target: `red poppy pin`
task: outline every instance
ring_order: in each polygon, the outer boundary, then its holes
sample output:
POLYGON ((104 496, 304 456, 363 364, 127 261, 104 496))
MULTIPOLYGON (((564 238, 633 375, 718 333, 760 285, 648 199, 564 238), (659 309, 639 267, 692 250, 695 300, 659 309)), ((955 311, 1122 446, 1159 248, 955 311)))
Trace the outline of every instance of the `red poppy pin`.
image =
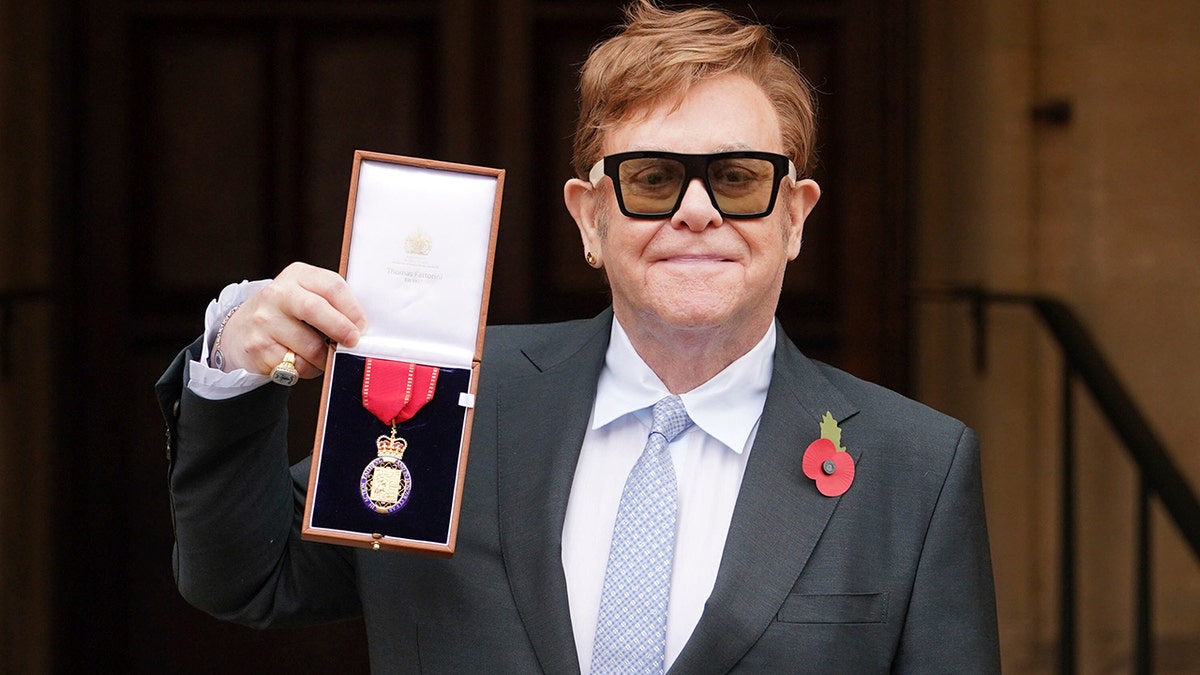
POLYGON ((830 412, 826 412, 821 421, 821 437, 809 445, 803 454, 802 465, 805 475, 815 481, 819 492, 828 497, 838 497, 845 493, 852 484, 855 473, 855 467, 853 459, 840 444, 841 440, 841 430, 830 412))

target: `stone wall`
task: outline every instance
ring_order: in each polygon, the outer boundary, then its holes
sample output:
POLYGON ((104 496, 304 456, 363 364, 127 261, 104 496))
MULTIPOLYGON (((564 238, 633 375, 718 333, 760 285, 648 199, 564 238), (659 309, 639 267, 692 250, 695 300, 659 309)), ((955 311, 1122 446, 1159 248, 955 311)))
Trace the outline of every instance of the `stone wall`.
MULTIPOLYGON (((992 290, 1055 295, 1078 311, 1196 492, 1200 486, 1200 293, 1200 93, 1200 3, 1183 0, 1131 3, 1114 0, 968 0, 953 2, 918 2, 917 218, 916 275, 920 281, 979 283, 992 290), (1070 104, 1069 121, 1034 120, 1035 108, 1057 102, 1070 104)), ((1057 633, 1058 461, 1061 361, 1029 310, 999 307, 988 312, 987 370, 980 374, 974 367, 972 323, 967 305, 924 300, 916 311, 916 365, 918 397, 967 421, 981 432, 1006 673, 1053 673, 1057 633)), ((1131 463, 1088 397, 1076 387, 1079 537, 1079 664, 1081 672, 1128 672, 1133 644, 1134 507, 1138 487, 1131 463)), ((1157 640, 1157 672, 1191 672, 1200 649, 1200 566, 1157 506, 1154 520, 1154 617, 1157 640)))

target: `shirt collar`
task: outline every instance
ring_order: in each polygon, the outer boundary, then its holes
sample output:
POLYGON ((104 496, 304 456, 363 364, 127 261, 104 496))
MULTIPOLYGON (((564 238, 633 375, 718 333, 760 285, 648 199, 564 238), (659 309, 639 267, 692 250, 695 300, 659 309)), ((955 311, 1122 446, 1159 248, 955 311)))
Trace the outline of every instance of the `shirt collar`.
MULTIPOLYGON (((762 412, 772 373, 776 331, 773 321, 761 340, 749 351, 702 385, 680 396, 695 425, 736 452, 741 453, 762 412)), ((660 399, 671 394, 668 389, 637 353, 615 316, 604 366, 599 377, 591 425, 593 429, 600 428, 627 414, 640 413, 649 421, 649 409, 660 399)))

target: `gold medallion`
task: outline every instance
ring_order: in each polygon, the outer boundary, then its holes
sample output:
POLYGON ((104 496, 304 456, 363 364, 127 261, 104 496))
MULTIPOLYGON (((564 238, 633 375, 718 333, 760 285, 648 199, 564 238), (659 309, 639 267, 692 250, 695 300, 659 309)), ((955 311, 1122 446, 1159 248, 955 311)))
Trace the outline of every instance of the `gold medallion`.
POLYGON ((408 441, 397 436, 393 425, 390 436, 380 436, 377 440, 378 456, 365 467, 360 480, 360 492, 364 505, 377 513, 386 514, 395 513, 405 506, 411 493, 412 483, 410 472, 402 460, 408 441))

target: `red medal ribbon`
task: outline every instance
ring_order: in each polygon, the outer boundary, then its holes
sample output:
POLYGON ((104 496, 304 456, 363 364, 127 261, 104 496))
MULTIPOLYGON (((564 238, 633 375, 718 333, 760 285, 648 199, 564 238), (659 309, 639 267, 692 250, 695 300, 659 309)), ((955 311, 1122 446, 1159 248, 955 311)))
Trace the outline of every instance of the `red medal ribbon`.
POLYGON ((439 371, 438 367, 419 365, 413 363, 367 358, 364 371, 362 395, 364 407, 386 424, 395 425, 410 419, 433 398, 439 371))

